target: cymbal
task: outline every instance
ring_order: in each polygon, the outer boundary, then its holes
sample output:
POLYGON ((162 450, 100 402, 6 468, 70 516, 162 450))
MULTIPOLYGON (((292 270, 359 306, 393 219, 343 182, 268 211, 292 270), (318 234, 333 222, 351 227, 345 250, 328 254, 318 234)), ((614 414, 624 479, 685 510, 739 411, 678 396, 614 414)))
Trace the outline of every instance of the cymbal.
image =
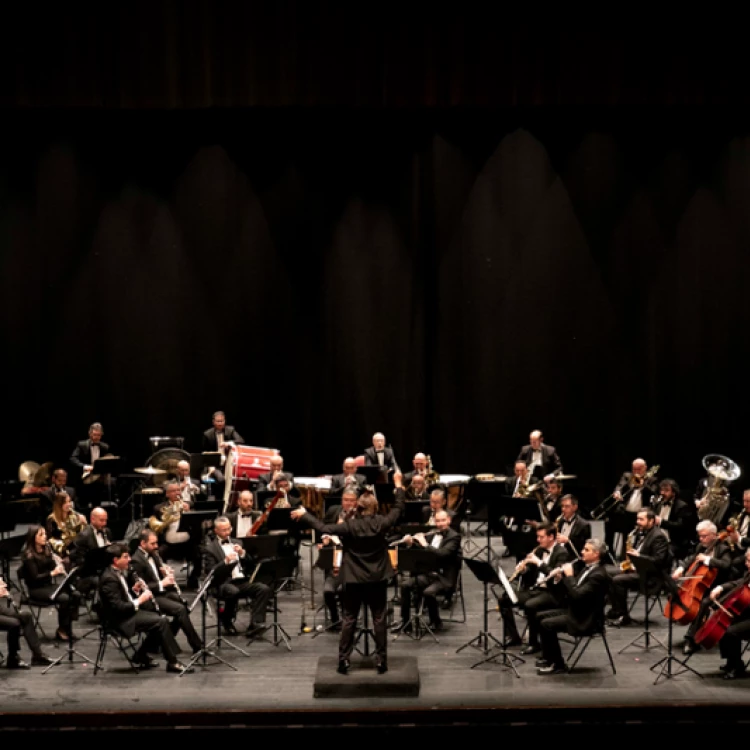
POLYGON ((148 487, 141 490, 141 494, 147 495, 150 494, 163 494, 163 489, 156 487, 148 487))
POLYGON ((162 475, 167 473, 166 471, 152 467, 151 465, 147 467, 140 467, 134 468, 134 471, 141 474, 152 475, 162 475))
POLYGON ((31 461, 26 461, 21 464, 19 468, 19 472, 18 476, 20 481, 25 482, 29 482, 40 468, 38 463, 31 461))
POLYGON ((578 475, 563 474, 561 474, 554 477, 557 480, 569 480, 576 479, 578 475))
POLYGON ((34 486, 48 486, 51 482, 51 473, 54 466, 53 462, 44 462, 34 474, 33 483, 34 486))

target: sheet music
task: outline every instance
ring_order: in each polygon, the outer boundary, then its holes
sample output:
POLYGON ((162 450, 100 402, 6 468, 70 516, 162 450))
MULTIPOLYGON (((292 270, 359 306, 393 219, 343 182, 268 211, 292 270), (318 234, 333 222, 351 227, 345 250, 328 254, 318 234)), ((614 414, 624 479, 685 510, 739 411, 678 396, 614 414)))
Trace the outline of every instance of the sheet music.
POLYGON ((518 603, 518 599, 516 594, 505 573, 500 565, 498 565, 497 572, 500 580, 511 602, 514 604, 518 603))

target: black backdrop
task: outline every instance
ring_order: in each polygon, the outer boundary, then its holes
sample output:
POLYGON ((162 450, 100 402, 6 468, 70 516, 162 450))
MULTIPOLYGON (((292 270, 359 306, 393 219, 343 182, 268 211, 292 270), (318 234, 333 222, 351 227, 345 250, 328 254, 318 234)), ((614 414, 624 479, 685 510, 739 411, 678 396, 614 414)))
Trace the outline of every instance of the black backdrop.
POLYGON ((705 452, 723 452, 746 466, 744 369, 750 178, 750 124, 730 86, 739 70, 714 78, 727 59, 687 55, 687 40, 647 47, 651 70, 624 41, 596 38, 582 49, 575 33, 551 41, 503 31, 493 48, 479 25, 447 24, 411 36, 407 24, 386 40, 382 23, 347 37, 324 25, 312 44, 301 16, 284 27, 275 11, 243 41, 226 21, 206 25, 174 15, 170 3, 160 17, 140 16, 140 48, 128 23, 50 26, 14 60, 3 96, 4 134, 0 148, 0 344, 3 355, 3 477, 11 478, 22 460, 63 461, 94 419, 101 421, 114 448, 139 466, 149 453, 148 435, 182 435, 194 451, 214 409, 224 409, 248 442, 280 448, 295 474, 332 472, 382 429, 406 466, 416 449, 430 452, 440 472, 504 471, 535 427, 558 447, 567 468, 604 493, 639 454, 691 489, 705 452))

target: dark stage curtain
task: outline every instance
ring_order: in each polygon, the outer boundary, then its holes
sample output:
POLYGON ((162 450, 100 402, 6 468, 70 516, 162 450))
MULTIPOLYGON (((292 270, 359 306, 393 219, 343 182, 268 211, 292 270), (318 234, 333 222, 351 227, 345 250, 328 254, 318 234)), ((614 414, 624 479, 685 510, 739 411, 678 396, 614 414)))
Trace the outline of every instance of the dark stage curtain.
POLYGON ((417 450, 429 451, 439 472, 503 472, 534 428, 542 429, 571 471, 604 493, 637 455, 692 489, 704 453, 721 451, 743 464, 747 452, 744 341, 748 320, 750 149, 747 118, 730 111, 558 109, 378 111, 271 109, 155 112, 30 110, 6 112, 0 155, 0 345, 2 349, 2 476, 12 477, 23 460, 63 461, 94 419, 102 421, 113 448, 139 466, 149 454, 149 435, 180 435, 196 452, 213 411, 222 408, 249 443, 281 448, 295 474, 335 472, 346 455, 359 453, 381 429, 405 466, 417 450))

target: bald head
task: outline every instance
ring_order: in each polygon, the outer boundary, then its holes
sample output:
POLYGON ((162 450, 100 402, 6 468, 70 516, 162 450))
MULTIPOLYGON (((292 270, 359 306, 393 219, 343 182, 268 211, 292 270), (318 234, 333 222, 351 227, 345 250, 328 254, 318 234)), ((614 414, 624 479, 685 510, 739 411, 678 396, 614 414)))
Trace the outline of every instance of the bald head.
POLYGON ((90 522, 92 527, 98 530, 102 530, 106 527, 108 519, 107 511, 100 507, 97 507, 92 510, 90 514, 90 522))

